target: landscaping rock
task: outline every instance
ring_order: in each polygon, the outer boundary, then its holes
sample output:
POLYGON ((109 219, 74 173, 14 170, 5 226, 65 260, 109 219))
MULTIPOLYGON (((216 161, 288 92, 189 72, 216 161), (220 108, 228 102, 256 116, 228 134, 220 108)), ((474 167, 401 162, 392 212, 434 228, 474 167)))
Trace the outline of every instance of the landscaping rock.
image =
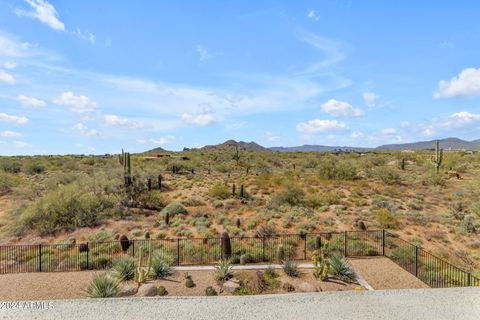
POLYGON ((304 282, 299 285, 299 290, 302 292, 316 292, 318 291, 316 287, 310 283, 304 282))
POLYGON ((282 287, 283 289, 284 290, 288 292, 292 292, 295 291, 295 287, 291 284, 287 282, 285 283, 284 283, 282 287))
POLYGON ((157 294, 157 288, 155 285, 151 284, 142 284, 138 290, 137 295, 138 296, 146 297, 149 296, 156 296, 157 294))
POLYGON ((138 285, 134 284, 125 284, 119 288, 118 295, 119 297, 123 297, 132 296, 136 294, 138 290, 138 285))
POLYGON ((233 279, 231 279, 224 283, 222 287, 225 292, 232 293, 241 286, 239 280, 233 279))

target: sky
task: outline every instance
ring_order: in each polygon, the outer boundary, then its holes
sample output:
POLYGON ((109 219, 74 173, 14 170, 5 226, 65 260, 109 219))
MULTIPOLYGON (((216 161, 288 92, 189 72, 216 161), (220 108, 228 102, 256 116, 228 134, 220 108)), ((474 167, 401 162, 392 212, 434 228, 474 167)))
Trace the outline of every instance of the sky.
POLYGON ((400 143, 456 136, 467 140, 480 139, 480 3, 476 1, 339 1, 109 1, 0 0, 0 155, 33 154, 93 154, 118 153, 121 148, 136 153, 157 147, 173 150, 219 143, 229 139, 253 141, 265 146, 294 146, 306 144, 359 146, 372 147, 388 143, 400 143))

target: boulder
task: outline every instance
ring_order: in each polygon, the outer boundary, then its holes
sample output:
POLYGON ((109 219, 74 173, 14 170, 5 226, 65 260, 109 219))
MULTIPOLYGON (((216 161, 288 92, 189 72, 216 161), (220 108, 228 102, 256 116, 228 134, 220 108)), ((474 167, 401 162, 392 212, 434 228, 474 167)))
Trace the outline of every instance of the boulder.
POLYGON ((310 283, 304 282, 299 285, 299 290, 302 292, 316 292, 318 291, 316 287, 310 283))
POLYGON ((134 284, 127 284, 120 286, 117 296, 122 297, 132 296, 136 294, 138 290, 138 285, 134 284))
POLYGON ((156 296, 157 294, 157 288, 155 285, 151 284, 142 284, 138 290, 137 295, 138 296, 145 297, 152 296, 156 296))
POLYGON ((223 284, 222 288, 225 292, 232 293, 241 286, 239 280, 234 279, 230 279, 223 284))

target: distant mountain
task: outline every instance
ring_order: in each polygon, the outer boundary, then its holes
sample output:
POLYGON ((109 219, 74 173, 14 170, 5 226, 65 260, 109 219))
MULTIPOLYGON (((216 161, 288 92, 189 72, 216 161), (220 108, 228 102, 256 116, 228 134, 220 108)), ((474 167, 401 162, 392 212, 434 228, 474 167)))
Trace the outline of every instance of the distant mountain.
POLYGON ((372 150, 371 148, 356 147, 340 146, 333 146, 313 145, 301 145, 303 146, 287 147, 272 147, 268 149, 272 151, 283 152, 328 152, 340 150, 345 151, 356 151, 361 152, 365 151, 372 150))
MULTIPOLYGON (((463 140, 458 138, 451 137, 449 138, 439 140, 441 147, 445 150, 480 150, 480 139, 476 140, 470 141, 463 140)), ((423 141, 410 143, 400 144, 393 144, 383 145, 376 148, 376 149, 393 150, 415 150, 430 149, 434 149, 436 140, 432 140, 430 141, 423 141)))
POLYGON ((170 152, 160 147, 158 147, 141 153, 141 155, 146 156, 155 156, 161 154, 169 153, 170 152))
POLYGON ((239 150, 250 151, 268 151, 268 149, 252 141, 250 142, 238 141, 238 142, 234 140, 228 140, 223 143, 215 145, 208 145, 204 147, 200 148, 201 149, 231 150, 235 148, 237 146, 239 150))

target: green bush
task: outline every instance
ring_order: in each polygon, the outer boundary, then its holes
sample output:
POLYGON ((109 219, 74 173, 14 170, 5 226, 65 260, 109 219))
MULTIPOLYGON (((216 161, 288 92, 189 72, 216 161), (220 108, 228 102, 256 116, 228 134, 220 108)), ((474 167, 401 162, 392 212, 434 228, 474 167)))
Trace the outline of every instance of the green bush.
POLYGON ((298 267, 298 265, 294 262, 290 260, 285 260, 282 265, 283 270, 287 276, 288 275, 290 277, 298 277, 300 274, 298 267))
POLYGON ((40 174, 47 170, 45 164, 38 160, 36 160, 32 159, 32 160, 25 162, 23 166, 23 171, 26 173, 31 175, 40 174))
POLYGON ((400 182, 400 177, 399 173, 395 170, 391 168, 385 167, 380 167, 375 170, 375 176, 379 179, 386 184, 390 185, 397 184, 400 182))
POLYGON ((115 297, 117 294, 120 281, 116 279, 107 273, 99 273, 94 276, 85 290, 86 295, 91 298, 104 298, 115 297))
POLYGON ((171 203, 164 208, 160 213, 161 218, 163 219, 164 216, 168 213, 170 217, 171 218, 176 215, 183 214, 181 215, 189 213, 188 212, 186 208, 181 204, 176 202, 172 203, 171 203))
POLYGON ((21 172, 22 166, 23 165, 19 162, 14 160, 6 159, 2 159, 2 160, 0 163, 0 168, 4 171, 8 173, 13 173, 13 174, 21 172))
POLYGON ((62 186, 33 202, 21 213, 19 227, 24 226, 29 229, 34 230, 41 235, 53 234, 58 231, 72 231, 78 228, 94 226, 106 218, 110 217, 115 204, 114 198, 101 193, 95 193, 90 191, 76 183, 65 186, 62 186))
POLYGON ((160 254, 155 254, 153 258, 152 259, 152 273, 154 277, 158 279, 167 277, 167 276, 171 275, 173 271, 171 267, 171 261, 169 261, 169 259, 164 256, 160 254))
POLYGON ((230 197, 231 195, 231 190, 229 186, 223 181, 219 181, 212 185, 212 186, 209 190, 208 195, 214 198, 221 199, 226 199, 230 197))
POLYGON ((388 210, 384 208, 383 208, 376 210, 376 216, 377 222, 381 228, 386 228, 395 229, 399 227, 399 222, 397 218, 388 210))
POLYGON ((122 281, 126 281, 130 280, 134 278, 135 270, 135 264, 133 258, 129 257, 123 257, 114 262, 113 267, 113 273, 116 278, 122 281))
POLYGON ((286 204, 290 205, 295 206, 302 204, 305 196, 305 192, 300 186, 296 184, 292 184, 288 183, 282 188, 273 194, 270 205, 276 208, 286 204))
POLYGON ((317 167, 318 170, 317 173, 320 178, 327 180, 352 180, 356 178, 357 174, 357 169, 353 163, 349 161, 341 159, 337 157, 331 156, 322 158, 317 167))
POLYGON ((165 296, 167 293, 167 291, 165 287, 164 286, 160 286, 159 288, 158 286, 157 294, 160 296, 165 296))
POLYGON ((343 257, 335 255, 333 255, 329 257, 330 273, 335 277, 341 280, 349 282, 353 282, 356 281, 356 274, 353 269, 349 264, 347 260, 343 257))

